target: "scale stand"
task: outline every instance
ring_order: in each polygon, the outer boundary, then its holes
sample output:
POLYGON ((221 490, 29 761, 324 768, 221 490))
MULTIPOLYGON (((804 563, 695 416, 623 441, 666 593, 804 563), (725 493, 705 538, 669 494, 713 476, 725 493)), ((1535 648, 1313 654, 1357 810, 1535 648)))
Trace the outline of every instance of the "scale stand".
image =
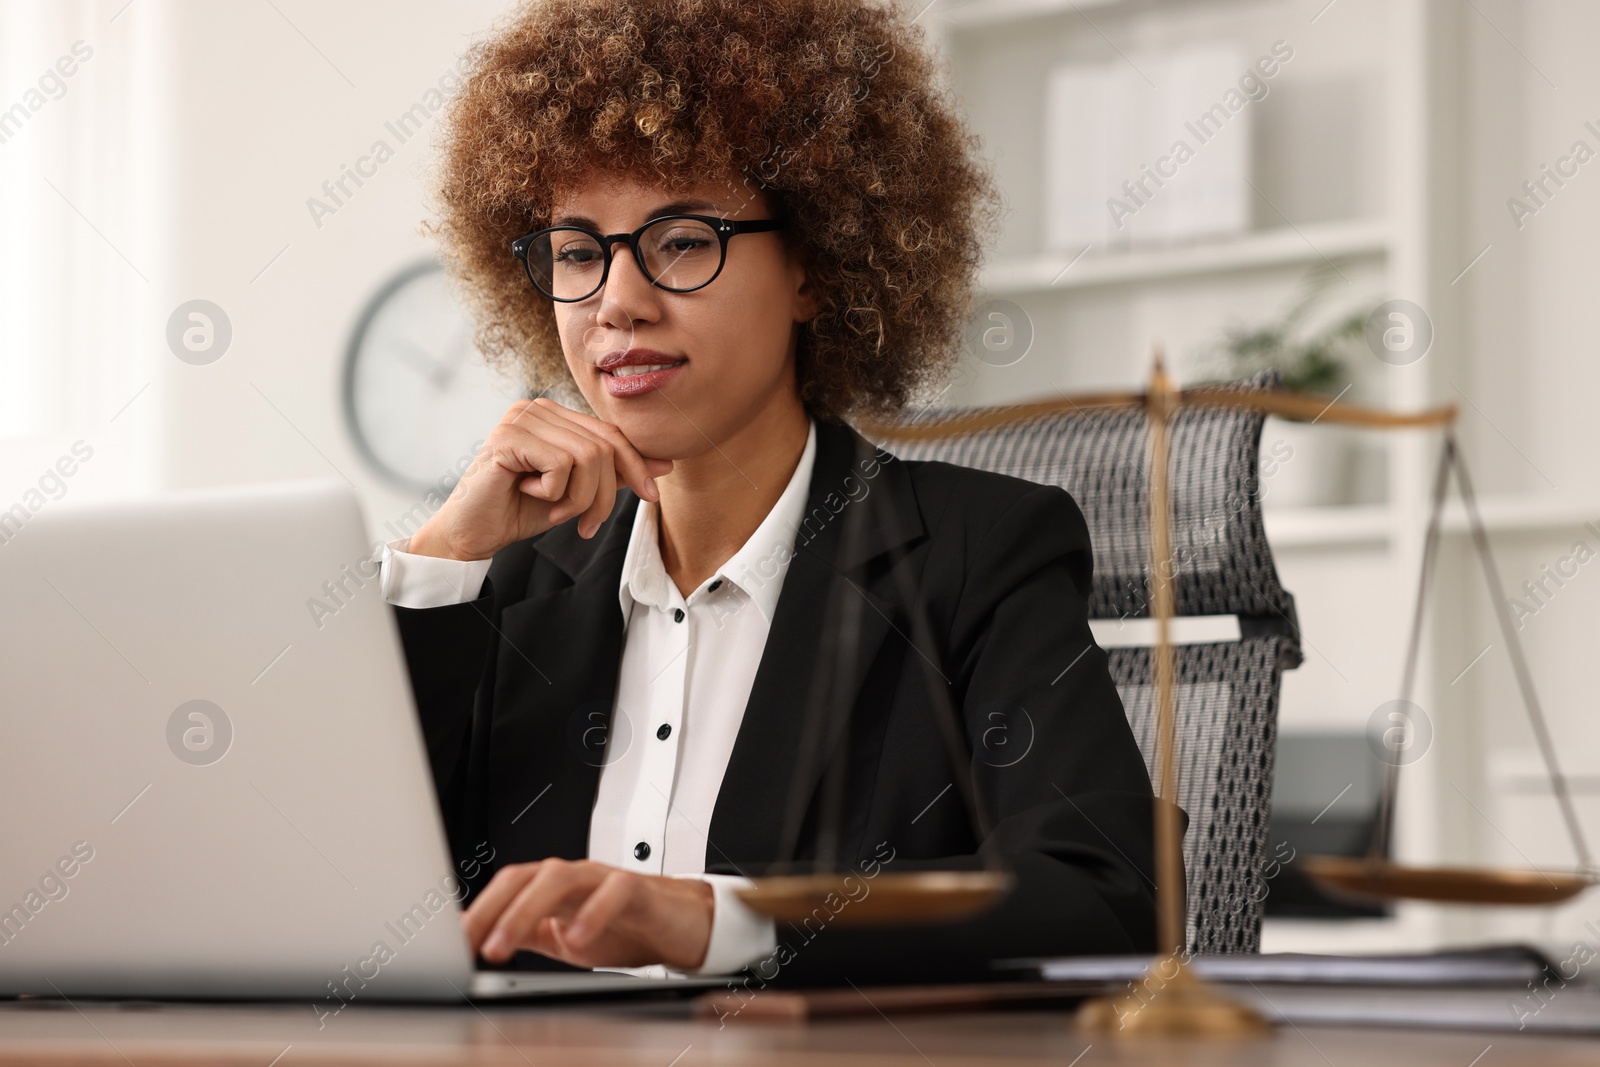
POLYGON ((1146 401, 1151 430, 1149 458, 1154 616, 1157 622, 1157 640, 1153 660, 1157 705, 1156 757, 1158 784, 1155 825, 1158 944, 1171 954, 1152 961, 1142 982, 1125 994, 1088 999, 1080 1008, 1075 1023, 1080 1033, 1096 1036, 1150 1035, 1244 1037, 1268 1033, 1270 1026, 1261 1014, 1218 990, 1189 970, 1185 933, 1185 900, 1179 816, 1175 710, 1175 662, 1169 627, 1175 611, 1168 462, 1169 416, 1179 407, 1175 391, 1164 370, 1158 348, 1146 401))

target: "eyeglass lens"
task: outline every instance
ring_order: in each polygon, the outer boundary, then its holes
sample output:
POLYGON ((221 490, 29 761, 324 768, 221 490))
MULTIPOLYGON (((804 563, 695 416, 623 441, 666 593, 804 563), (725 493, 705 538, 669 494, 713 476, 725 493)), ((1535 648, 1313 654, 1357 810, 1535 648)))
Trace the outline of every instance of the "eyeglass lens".
MULTIPOLYGON (((709 224, 689 219, 665 219, 650 226, 641 234, 638 241, 647 274, 656 284, 669 289, 688 290, 709 282, 721 265, 721 240, 709 224)), ((582 300, 600 289, 605 259, 600 245, 591 235, 575 229, 559 229, 539 236, 527 249, 528 270, 535 284, 547 295, 559 300, 582 300)), ((629 254, 624 244, 613 245, 613 254, 629 254)))

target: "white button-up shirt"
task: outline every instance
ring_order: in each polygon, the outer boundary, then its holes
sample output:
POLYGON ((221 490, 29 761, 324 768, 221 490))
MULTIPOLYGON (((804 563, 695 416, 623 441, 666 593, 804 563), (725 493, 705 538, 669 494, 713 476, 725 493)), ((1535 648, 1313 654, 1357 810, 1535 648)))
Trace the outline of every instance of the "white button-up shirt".
MULTIPOLYGON (((707 854, 718 855, 706 834, 764 648, 807 499, 816 448, 814 421, 796 468, 774 506, 743 546, 686 598, 666 572, 660 555, 658 505, 640 500, 622 566, 618 596, 625 629, 617 692, 589 833, 588 858, 640 873, 700 877, 712 885, 715 899, 712 936, 699 974, 731 973, 772 952, 776 944, 774 923, 745 907, 733 890, 747 881, 741 877, 704 874, 707 854)), ((381 581, 386 601, 403 607, 429 607, 475 599, 491 561, 456 561, 407 553, 408 537, 384 546, 381 581)), ((665 975, 666 967, 633 968, 634 973, 665 975)))

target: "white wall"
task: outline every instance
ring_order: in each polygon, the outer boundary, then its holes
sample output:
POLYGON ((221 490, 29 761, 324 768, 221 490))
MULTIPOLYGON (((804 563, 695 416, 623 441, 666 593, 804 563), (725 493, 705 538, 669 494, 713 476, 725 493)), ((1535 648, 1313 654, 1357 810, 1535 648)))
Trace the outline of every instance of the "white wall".
POLYGON ((226 308, 235 326, 234 348, 219 362, 205 367, 171 366, 169 383, 177 416, 166 425, 161 463, 164 483, 182 486, 339 473, 361 490, 373 526, 406 510, 413 502, 377 480, 359 459, 342 421, 337 383, 345 348, 362 306, 389 275, 431 250, 419 231, 431 144, 420 134, 402 144, 385 126, 441 83, 473 36, 488 27, 504 6, 500 3, 404 4, 362 2, 327 5, 277 0, 274 5, 181 3, 170 46, 181 71, 175 78, 174 148, 184 163, 174 185, 172 303, 200 296, 226 308), (396 153, 331 216, 314 217, 306 202, 382 139, 396 153))
MULTIPOLYGON (((1491 490, 1518 490, 1576 502, 1567 520, 1499 534, 1493 542, 1509 593, 1571 553, 1577 539, 1600 553, 1600 538, 1582 528, 1585 521, 1600 523, 1600 467, 1596 463, 1594 400, 1600 393, 1595 286, 1600 274, 1600 252, 1593 239, 1600 224, 1600 137, 1583 124, 1600 125, 1600 76, 1586 45, 1600 37, 1600 7, 1582 0, 1478 0, 1481 14, 1464 18, 1459 80, 1461 160, 1438 177, 1460 188, 1459 240, 1462 266, 1487 245, 1491 250, 1459 283, 1462 312, 1452 340, 1462 351, 1465 438, 1481 483, 1491 490), (1530 202, 1520 187, 1582 139, 1597 155, 1517 228, 1506 202, 1514 196, 1530 202)), ((1441 608, 1440 674, 1453 700, 1440 711, 1462 736, 1451 763, 1461 793, 1454 803, 1467 855, 1479 862, 1510 866, 1573 864, 1573 850, 1550 793, 1476 563, 1463 555, 1442 576, 1449 593, 1441 608), (1491 650, 1458 684, 1447 684, 1486 645, 1491 650)), ((1577 776, 1578 805, 1592 847, 1600 847, 1600 721, 1593 712, 1600 667, 1594 652, 1600 632, 1600 564, 1589 563, 1557 588, 1519 630, 1564 771, 1577 776)), ((1464 916, 1457 922, 1484 937, 1536 936, 1567 948, 1580 936, 1596 944, 1582 923, 1600 920, 1600 900, 1591 893, 1556 911, 1524 909, 1464 916)))
MULTIPOLYGON (((62 269, 5 286, 6 308, 33 305, 49 327, 99 320, 100 335, 43 343, 20 359, 73 367, 62 392, 93 394, 51 403, 43 424, 23 439, 0 440, 0 501, 10 504, 73 439, 106 441, 84 470, 81 492, 109 492, 342 475, 358 489, 373 527, 402 514, 415 502, 365 469, 342 421, 338 387, 341 361, 361 307, 388 276, 431 251, 418 229, 433 126, 402 144, 384 127, 448 74, 460 54, 507 6, 486 0, 448 5, 351 0, 334 5, 285 0, 261 3, 160 0, 107 0, 74 8, 75 23, 37 36, 33 56, 0 73, 0 101, 14 101, 23 85, 81 35, 96 48, 62 99, 41 109, 18 138, 0 147, 0 181, 7 181, 7 213, 36 214, 47 241, 67 241, 76 258, 62 269), (167 319, 180 302, 212 300, 231 320, 233 341, 220 360, 202 367, 180 362, 166 346, 167 319), (382 138, 396 154, 319 227, 305 202, 382 138), (104 240, 40 183, 44 176, 78 199, 104 240), (115 142, 87 157, 72 147, 111 133, 115 142), (149 383, 112 426, 106 418, 149 383), (109 240, 137 266, 137 274, 109 249, 109 240), (85 263, 102 268, 89 279, 74 275, 85 263)), ((38 341, 21 336, 9 358, 38 341)))

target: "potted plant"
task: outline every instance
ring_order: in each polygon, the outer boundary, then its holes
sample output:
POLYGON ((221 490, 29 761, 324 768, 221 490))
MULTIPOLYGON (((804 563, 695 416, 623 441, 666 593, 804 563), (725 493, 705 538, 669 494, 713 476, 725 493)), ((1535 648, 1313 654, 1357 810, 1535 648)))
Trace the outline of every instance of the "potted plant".
MULTIPOLYGON (((1203 366, 1216 378, 1233 379, 1249 377, 1265 370, 1276 370, 1285 389, 1333 400, 1352 384, 1346 352, 1363 340, 1367 313, 1353 313, 1312 331, 1305 330, 1305 321, 1330 284, 1333 271, 1325 267, 1309 275, 1297 300, 1279 319, 1261 325, 1234 325, 1202 353, 1203 366)), ((1264 505, 1270 508, 1348 503, 1352 497, 1355 462, 1354 441, 1341 427, 1310 424, 1268 417, 1262 438, 1261 489, 1264 505)))

